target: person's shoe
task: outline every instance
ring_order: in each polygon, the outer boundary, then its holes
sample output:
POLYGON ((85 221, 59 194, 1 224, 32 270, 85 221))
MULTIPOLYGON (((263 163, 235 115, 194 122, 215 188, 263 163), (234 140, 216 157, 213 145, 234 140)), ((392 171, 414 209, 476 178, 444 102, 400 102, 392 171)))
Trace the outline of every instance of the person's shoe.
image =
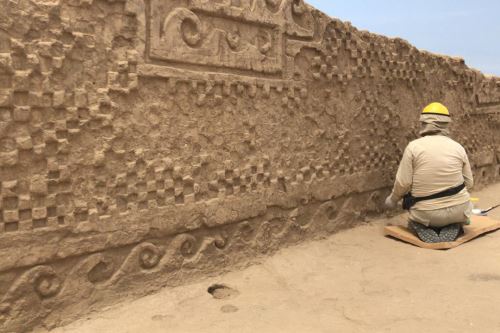
POLYGON ((411 221, 409 221, 408 225, 410 230, 412 230, 418 237, 418 238, 424 242, 429 243, 437 243, 442 242, 442 241, 438 233, 433 228, 427 227, 419 223, 411 221))
POLYGON ((462 224, 458 223, 457 224, 453 224, 446 226, 442 228, 441 229, 439 233, 439 237, 441 240, 441 242, 452 242, 454 241, 460 236, 462 231, 463 231, 462 224))

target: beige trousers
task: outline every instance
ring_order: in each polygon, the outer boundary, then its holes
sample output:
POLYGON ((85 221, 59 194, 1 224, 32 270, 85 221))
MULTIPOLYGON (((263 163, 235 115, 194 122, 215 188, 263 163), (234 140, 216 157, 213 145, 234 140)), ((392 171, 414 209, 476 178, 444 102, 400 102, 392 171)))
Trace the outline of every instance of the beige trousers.
POLYGON ((441 209, 425 211, 423 210, 410 210, 409 220, 422 224, 426 226, 431 227, 441 228, 451 224, 460 223, 468 223, 471 216, 473 208, 471 202, 466 202, 466 203, 441 209))

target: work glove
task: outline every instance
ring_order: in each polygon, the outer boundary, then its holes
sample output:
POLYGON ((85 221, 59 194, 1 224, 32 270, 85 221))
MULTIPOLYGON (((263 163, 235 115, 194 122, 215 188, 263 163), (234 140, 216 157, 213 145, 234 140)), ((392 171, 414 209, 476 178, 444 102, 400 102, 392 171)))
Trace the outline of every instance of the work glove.
POLYGON ((386 198, 385 202, 385 206, 390 209, 392 209, 396 208, 397 202, 393 200, 392 195, 390 195, 386 198))

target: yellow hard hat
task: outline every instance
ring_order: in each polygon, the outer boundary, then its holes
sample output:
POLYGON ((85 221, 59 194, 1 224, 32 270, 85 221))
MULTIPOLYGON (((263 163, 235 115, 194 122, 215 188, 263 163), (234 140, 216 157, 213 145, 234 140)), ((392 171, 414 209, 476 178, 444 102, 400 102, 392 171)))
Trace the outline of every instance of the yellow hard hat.
POLYGON ((443 104, 435 102, 430 104, 423 109, 422 114, 423 115, 435 115, 446 116, 450 117, 450 114, 448 110, 443 104))

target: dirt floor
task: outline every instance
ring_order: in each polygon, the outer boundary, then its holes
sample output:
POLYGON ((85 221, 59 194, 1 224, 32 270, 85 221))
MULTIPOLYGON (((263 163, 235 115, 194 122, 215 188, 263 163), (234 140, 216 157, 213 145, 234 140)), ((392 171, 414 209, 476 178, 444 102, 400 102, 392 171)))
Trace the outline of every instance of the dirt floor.
MULTIPOLYGON (((262 264, 190 285, 164 290, 156 294, 103 311, 63 328, 55 329, 53 333, 92 333, 235 332, 490 332, 500 332, 500 316, 496 315, 500 297, 500 231, 492 233, 450 251, 423 250, 382 236, 382 227, 389 222, 400 223, 404 217, 399 217, 374 222, 335 235, 325 240, 312 242, 280 251, 277 255, 263 260, 262 264), (224 284, 233 289, 217 289, 211 294, 206 291, 213 284, 224 284)), ((484 207, 500 201, 500 183, 475 194, 481 199, 479 206, 484 207)), ((489 215, 500 219, 500 210, 489 215)))

